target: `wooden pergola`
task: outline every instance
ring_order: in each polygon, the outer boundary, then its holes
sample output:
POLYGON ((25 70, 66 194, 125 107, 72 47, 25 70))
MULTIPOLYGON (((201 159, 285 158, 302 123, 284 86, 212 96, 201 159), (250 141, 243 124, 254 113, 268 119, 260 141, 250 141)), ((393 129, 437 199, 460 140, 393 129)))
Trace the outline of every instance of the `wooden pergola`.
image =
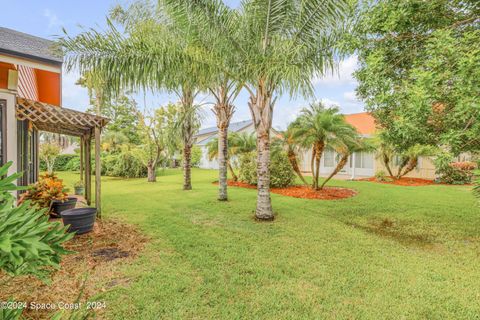
POLYGON ((95 147, 95 206, 97 210, 97 215, 101 217, 101 174, 100 151, 101 151, 100 140, 101 130, 109 121, 107 118, 70 109, 56 106, 41 102, 18 97, 17 98, 16 116, 18 120, 29 120, 37 130, 80 137, 80 176, 85 184, 85 198, 89 206, 91 204, 92 196, 91 169, 91 140, 94 139, 95 147))

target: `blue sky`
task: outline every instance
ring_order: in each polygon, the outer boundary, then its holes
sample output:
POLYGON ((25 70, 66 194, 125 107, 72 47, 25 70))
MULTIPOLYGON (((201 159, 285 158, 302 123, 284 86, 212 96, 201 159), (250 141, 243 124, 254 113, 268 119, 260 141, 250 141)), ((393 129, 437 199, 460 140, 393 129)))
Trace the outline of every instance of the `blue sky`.
MULTIPOLYGON (((105 24, 105 17, 112 6, 127 3, 126 1, 110 0, 90 0, 76 1, 54 0, 0 0, 1 7, 9 9, 2 16, 0 26, 9 28, 41 37, 52 39, 57 35, 62 35, 62 26, 72 35, 76 34, 83 29, 79 26, 88 27, 103 28, 105 24)), ((295 118, 301 108, 313 100, 323 100, 328 104, 334 104, 339 105, 343 113, 354 113, 363 111, 363 104, 355 98, 355 89, 357 84, 351 75, 357 65, 357 60, 355 56, 351 56, 341 63, 337 74, 327 76, 323 78, 313 80, 315 88, 315 97, 306 99, 302 98, 291 99, 287 96, 281 97, 277 102, 274 113, 273 125, 277 128, 283 128, 295 118)), ((88 106, 88 96, 86 90, 74 84, 79 75, 75 73, 63 74, 63 106, 85 111, 88 106)), ((237 110, 232 121, 251 119, 247 104, 248 95, 242 92, 235 102, 237 110)), ((147 95, 147 108, 157 107, 176 100, 174 96, 163 93, 156 93, 147 95)), ((212 112, 206 110, 203 126, 215 126, 215 120, 212 112)), ((143 94, 134 97, 143 109, 143 94)), ((237 6, 240 0, 225 0, 231 6, 237 6)), ((210 102, 209 96, 203 96, 199 99, 203 102, 210 102)))

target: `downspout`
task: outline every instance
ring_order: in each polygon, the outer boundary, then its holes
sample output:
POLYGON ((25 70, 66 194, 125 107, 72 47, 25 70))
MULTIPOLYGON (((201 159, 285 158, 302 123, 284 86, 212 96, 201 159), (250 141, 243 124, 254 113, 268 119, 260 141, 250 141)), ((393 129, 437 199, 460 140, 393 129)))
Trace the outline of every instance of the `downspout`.
POLYGON ((351 180, 355 180, 356 176, 356 152, 353 152, 352 155, 352 159, 351 157, 352 163, 352 171, 351 180))

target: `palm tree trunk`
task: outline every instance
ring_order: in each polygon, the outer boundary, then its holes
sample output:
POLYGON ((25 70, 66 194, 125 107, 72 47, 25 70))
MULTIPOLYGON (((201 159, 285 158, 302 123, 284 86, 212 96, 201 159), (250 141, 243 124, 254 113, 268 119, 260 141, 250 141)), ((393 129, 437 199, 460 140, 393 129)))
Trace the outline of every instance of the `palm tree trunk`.
POLYGON ((271 93, 265 87, 263 82, 260 82, 255 95, 250 96, 249 105, 257 135, 257 201, 255 217, 259 220, 270 221, 274 219, 274 217, 270 194, 270 173, 269 169, 270 155, 270 131, 272 123, 273 105, 271 98, 271 93))
POLYGON ((406 175, 415 169, 418 163, 418 158, 414 157, 412 158, 410 158, 406 166, 404 171, 403 172, 399 177, 400 178, 406 175))
POLYGON ((293 150, 289 150, 287 154, 289 161, 294 171, 297 175, 302 181, 305 185, 308 185, 307 181, 306 181, 301 172, 299 168, 297 158, 295 153, 293 150))
POLYGON ((227 159, 227 165, 231 175, 232 176, 232 180, 236 182, 237 180, 238 182, 238 176, 236 175, 234 170, 229 159, 227 159))
POLYGON ((315 163, 316 167, 315 186, 315 190, 318 190, 319 188, 319 178, 320 164, 321 158, 325 145, 323 141, 321 142, 317 142, 315 145, 315 163))
POLYGON ((219 121, 218 153, 219 171, 219 186, 218 201, 228 201, 227 186, 227 163, 228 153, 227 155, 228 149, 228 124, 219 121))
POLYGON ((315 174, 315 164, 314 166, 315 160, 315 147, 314 145, 312 149, 311 164, 312 182, 312 188, 314 189, 316 188, 315 181, 316 183, 315 174))
POLYGON ((183 190, 190 190, 192 189, 191 180, 191 150, 192 146, 186 143, 183 149, 183 165, 184 181, 183 190))
POLYGON ((394 176, 390 166, 390 158, 387 154, 383 154, 382 158, 383 162, 383 163, 391 178, 394 178, 394 176))
POLYGON ((400 179, 403 176, 402 173, 403 168, 408 165, 409 160, 405 160, 404 158, 398 168, 397 175, 395 177, 396 179, 400 179))
POLYGON ((348 158, 350 154, 344 154, 333 171, 325 180, 321 185, 318 190, 322 190, 326 183, 339 172, 343 169, 348 161, 348 158))

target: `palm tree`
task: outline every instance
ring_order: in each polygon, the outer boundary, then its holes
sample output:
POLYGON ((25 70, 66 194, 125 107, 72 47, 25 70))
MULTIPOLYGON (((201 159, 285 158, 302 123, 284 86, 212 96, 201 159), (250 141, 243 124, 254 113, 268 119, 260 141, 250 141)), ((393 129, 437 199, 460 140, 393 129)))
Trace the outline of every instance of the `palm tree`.
POLYGON ((406 175, 412 171, 417 167, 418 163, 419 157, 424 156, 431 156, 435 154, 439 149, 431 146, 419 145, 414 145, 406 150, 400 157, 401 161, 398 170, 397 174, 394 178, 399 179, 406 175))
MULTIPOLYGON (((218 161, 219 155, 219 151, 218 153, 220 143, 219 142, 218 136, 207 143, 206 148, 207 146, 209 160, 217 159, 218 161)), ((228 169, 230 172, 233 181, 237 181, 238 177, 235 173, 231 164, 230 160, 232 156, 231 151, 232 141, 232 135, 228 135, 228 146, 229 146, 227 155, 226 162, 228 169)))
MULTIPOLYGON (((231 158, 240 156, 240 155, 254 151, 256 148, 256 140, 255 133, 240 132, 240 133, 235 132, 230 134, 228 138, 228 146, 229 144, 228 152, 227 165, 230 172, 234 181, 238 181, 238 178, 234 171, 231 162, 231 158)), ((216 138, 207 143, 208 154, 210 159, 218 158, 218 138, 216 138)))
POLYGON ((275 147, 275 143, 279 142, 278 143, 280 149, 286 152, 289 161, 292 168, 297 175, 302 181, 306 186, 308 183, 305 179, 302 173, 298 164, 298 155, 301 153, 302 149, 300 145, 295 138, 295 128, 293 125, 289 125, 286 131, 280 132, 280 136, 276 137, 272 143, 272 152, 276 151, 275 147))
POLYGON ((179 118, 182 122, 181 128, 183 146, 184 162, 184 190, 191 190, 190 154, 193 143, 193 136, 199 122, 193 118, 197 113, 197 108, 194 104, 195 97, 204 86, 206 66, 190 55, 187 41, 172 23, 165 15, 146 4, 135 3, 130 11, 117 8, 114 19, 126 29, 124 33, 119 32, 110 20, 108 20, 108 30, 102 33, 92 29, 79 34, 75 37, 66 36, 59 40, 65 51, 65 66, 69 71, 77 67, 82 75, 90 71, 101 79, 107 79, 109 85, 107 89, 113 94, 117 94, 126 89, 135 90, 169 90, 178 96, 184 115, 179 118))
POLYGON ((347 163, 350 156, 355 152, 373 152, 375 149, 374 143, 373 145, 370 140, 363 138, 359 137, 356 133, 350 136, 346 136, 334 142, 333 146, 335 151, 339 154, 339 159, 336 166, 332 172, 323 182, 318 189, 322 190, 326 183, 331 179, 343 169, 347 163))
POLYGON ((312 188, 319 191, 320 162, 322 154, 328 144, 334 145, 340 141, 356 135, 355 129, 345 121, 344 116, 339 113, 339 107, 326 108, 321 102, 311 104, 308 108, 302 109, 301 114, 292 125, 295 129, 294 134, 295 139, 302 141, 302 146, 312 149, 311 168, 313 178, 312 188))
MULTIPOLYGON (((334 69, 335 59, 338 55, 338 41, 342 36, 349 7, 347 0, 248 0, 242 1, 239 9, 232 15, 223 15, 220 0, 163 0, 170 6, 181 6, 185 8, 191 25, 196 24, 195 29, 209 34, 221 48, 225 46, 234 49, 239 62, 239 69, 232 76, 240 82, 250 95, 249 104, 257 136, 257 200, 255 216, 260 220, 273 220, 274 216, 270 196, 270 174, 269 170, 270 152, 270 134, 273 112, 277 96, 283 93, 309 95, 313 93, 311 79, 334 69)), ((218 59, 207 60, 210 65, 221 66, 220 50, 212 46, 214 54, 218 59)))

